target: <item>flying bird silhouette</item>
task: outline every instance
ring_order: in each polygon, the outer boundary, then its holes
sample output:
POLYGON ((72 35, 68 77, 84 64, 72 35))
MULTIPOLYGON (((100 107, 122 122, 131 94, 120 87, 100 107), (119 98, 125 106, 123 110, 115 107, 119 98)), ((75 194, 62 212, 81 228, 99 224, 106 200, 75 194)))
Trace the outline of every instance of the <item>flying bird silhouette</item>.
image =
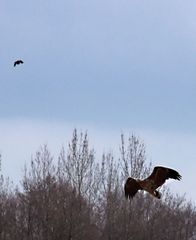
POLYGON ((181 176, 176 170, 165 167, 160 166, 156 166, 150 176, 143 180, 137 179, 136 179, 129 177, 126 181, 125 186, 124 184, 125 197, 129 199, 133 198, 138 191, 138 190, 142 190, 146 191, 152 195, 153 196, 159 199, 161 198, 161 195, 159 191, 157 190, 156 189, 164 184, 166 180, 170 178, 173 179, 177 180, 181 180, 182 177, 181 176))
POLYGON ((16 60, 14 63, 14 67, 17 65, 25 63, 21 60, 16 60))

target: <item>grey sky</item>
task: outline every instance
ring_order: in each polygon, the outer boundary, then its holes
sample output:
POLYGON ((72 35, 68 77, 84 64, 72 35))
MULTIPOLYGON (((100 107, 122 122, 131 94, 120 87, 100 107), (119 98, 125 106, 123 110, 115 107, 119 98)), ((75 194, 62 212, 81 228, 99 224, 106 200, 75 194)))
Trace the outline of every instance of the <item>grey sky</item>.
MULTIPOLYGON (((36 147, 47 141, 56 146, 52 139, 59 139, 59 146, 63 141, 62 131, 66 129, 65 140, 69 137, 73 127, 89 129, 96 135, 91 136, 93 142, 97 138, 104 143, 106 149, 111 147, 118 148, 119 137, 122 131, 128 133, 135 132, 144 140, 149 150, 149 159, 160 165, 166 164, 181 170, 186 169, 184 187, 191 182, 189 171, 196 170, 196 156, 195 152, 196 138, 196 113, 195 109, 196 97, 196 14, 196 1, 169 0, 163 1, 94 0, 46 1, 37 0, 31 1, 21 0, 17 1, 7 0, 2 0, 0 4, 0 27, 1 31, 0 46, 0 82, 1 86, 0 103, 0 133, 0 151, 6 160, 5 167, 16 163, 18 169, 22 168, 24 160, 20 159, 31 155, 36 147), (15 139, 17 147, 14 152, 17 159, 12 158, 10 146, 14 146, 12 139, 15 139), (25 63, 14 68, 13 62, 20 57, 25 63), (35 133, 32 142, 23 141, 29 130, 29 135, 35 133), (16 128, 21 124, 25 125, 20 134, 16 128), (114 144, 107 144, 115 138, 114 144), (40 127, 44 133, 40 137, 40 127), (58 131, 52 130, 52 136, 50 126, 58 131)), ((196 193, 189 194, 196 199, 196 193)))

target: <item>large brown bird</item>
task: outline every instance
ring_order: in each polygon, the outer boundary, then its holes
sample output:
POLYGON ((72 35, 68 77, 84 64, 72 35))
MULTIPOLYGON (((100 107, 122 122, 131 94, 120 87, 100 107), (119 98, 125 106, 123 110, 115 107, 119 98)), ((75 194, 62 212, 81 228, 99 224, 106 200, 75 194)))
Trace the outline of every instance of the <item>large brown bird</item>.
POLYGON ((125 197, 131 199, 129 198, 133 198, 138 191, 138 190, 142 190, 146 191, 155 197, 159 199, 161 198, 161 196, 160 192, 156 190, 156 189, 164 184, 166 180, 170 178, 172 179, 179 180, 181 179, 181 175, 175 170, 168 168, 160 166, 156 166, 150 176, 143 180, 134 179, 130 177, 127 179, 125 185, 124 184, 125 197))
POLYGON ((16 60, 14 63, 14 67, 17 65, 25 63, 21 60, 16 60))

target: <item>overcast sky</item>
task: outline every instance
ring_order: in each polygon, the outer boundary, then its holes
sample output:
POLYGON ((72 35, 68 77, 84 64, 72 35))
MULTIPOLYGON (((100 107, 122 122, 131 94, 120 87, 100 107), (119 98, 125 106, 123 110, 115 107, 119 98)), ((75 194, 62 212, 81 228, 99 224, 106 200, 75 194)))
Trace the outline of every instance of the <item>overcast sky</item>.
POLYGON ((0 5, 0 109, 0 152, 2 156, 2 166, 5 173, 17 181, 22 175, 22 170, 24 163, 30 161, 31 156, 41 145, 47 143, 56 157, 63 144, 69 142, 74 127, 83 131, 88 130, 90 142, 99 154, 103 151, 118 150, 120 142, 120 135, 123 131, 127 137, 132 133, 137 135, 146 143, 147 159, 154 164, 164 165, 178 169, 183 176, 183 181, 179 183, 171 182, 170 187, 180 194, 186 193, 188 198, 196 201, 195 179, 196 161, 196 17, 196 1, 172 0, 159 1, 155 0, 70 0, 47 1, 39 0, 30 1, 22 0, 1 0, 0 5), (24 64, 13 67, 13 62, 17 59, 22 59, 24 64))

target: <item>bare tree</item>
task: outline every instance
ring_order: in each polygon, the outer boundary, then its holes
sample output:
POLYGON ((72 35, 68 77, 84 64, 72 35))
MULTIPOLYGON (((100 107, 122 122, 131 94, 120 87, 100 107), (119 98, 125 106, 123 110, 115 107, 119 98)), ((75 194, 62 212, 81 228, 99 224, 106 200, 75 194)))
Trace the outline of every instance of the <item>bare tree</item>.
POLYGON ((147 164, 149 165, 147 167, 146 160, 146 149, 144 144, 139 138, 134 135, 131 135, 128 139, 128 144, 126 144, 125 139, 123 133, 121 136, 121 145, 120 150, 121 156, 120 161, 122 169, 122 174, 124 178, 128 178, 126 177, 131 176, 134 178, 142 178, 146 176, 149 172, 151 169, 151 163, 147 164))
POLYGON ((70 206, 69 211, 70 218, 69 225, 70 225, 69 229, 70 235, 75 235, 75 238, 81 239, 82 236, 89 239, 92 238, 96 238, 92 234, 96 228, 94 227, 95 217, 94 211, 96 207, 98 187, 98 181, 97 183, 98 173, 98 166, 99 165, 95 164, 94 150, 90 149, 88 140, 87 133, 83 134, 83 133, 78 134, 76 128, 73 133, 72 139, 68 146, 68 151, 67 156, 63 147, 59 157, 59 161, 58 166, 59 171, 58 171, 61 181, 68 181, 77 197, 79 202, 79 207, 75 213, 76 206, 72 205, 70 206), (78 222, 78 225, 74 227, 72 222, 78 222))
POLYGON ((187 202, 185 196, 173 195, 166 186, 163 190, 163 197, 161 201, 153 198, 149 195, 141 192, 131 201, 127 201, 124 196, 123 185, 128 175, 138 178, 144 178, 150 173, 151 167, 151 163, 147 163, 145 146, 141 140, 133 135, 126 142, 123 135, 121 136, 120 159, 110 153, 103 154, 101 161, 95 161, 95 151, 90 148, 87 133, 78 133, 75 129, 67 151, 63 147, 57 162, 52 156, 46 145, 44 146, 32 157, 30 167, 26 166, 22 182, 22 189, 16 187, 7 179, 1 174, 0 177, 0 240, 65 240, 81 240, 85 239, 102 240, 153 240, 157 239, 176 240, 190 240, 194 239, 196 230, 196 211, 195 207, 191 202, 187 202))

